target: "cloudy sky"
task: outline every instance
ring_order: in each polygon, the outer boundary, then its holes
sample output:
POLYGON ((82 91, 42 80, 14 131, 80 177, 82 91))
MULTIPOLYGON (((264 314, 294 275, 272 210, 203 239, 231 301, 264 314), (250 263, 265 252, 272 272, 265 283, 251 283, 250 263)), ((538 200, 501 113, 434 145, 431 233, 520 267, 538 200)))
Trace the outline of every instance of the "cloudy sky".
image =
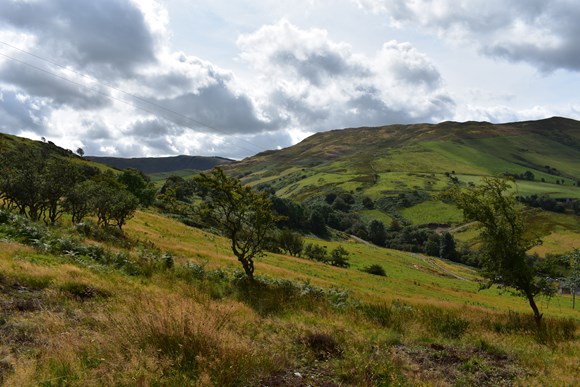
POLYGON ((0 132, 47 140, 72 150, 82 147, 86 154, 133 157, 185 154, 242 158, 264 150, 288 146, 315 132, 340 128, 406 123, 474 120, 500 122, 545 118, 556 115, 580 119, 580 4, 575 0, 235 0, 0 0, 0 132))

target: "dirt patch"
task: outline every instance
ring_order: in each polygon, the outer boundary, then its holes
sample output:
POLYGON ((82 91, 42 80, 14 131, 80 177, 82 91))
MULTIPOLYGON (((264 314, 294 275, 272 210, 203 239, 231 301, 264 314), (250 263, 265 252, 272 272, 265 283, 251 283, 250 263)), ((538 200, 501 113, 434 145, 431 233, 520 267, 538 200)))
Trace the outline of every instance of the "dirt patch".
POLYGON ((342 351, 338 343, 330 336, 326 334, 320 333, 311 333, 299 339, 299 341, 311 350, 314 354, 317 360, 327 360, 331 358, 338 358, 342 357, 342 351))
POLYGON ((502 353, 495 353, 476 348, 457 348, 440 344, 433 344, 425 346, 394 346, 392 352, 394 360, 407 372, 409 378, 439 385, 453 385, 457 384, 487 386, 512 386, 516 378, 529 373, 520 367, 515 360, 502 353))

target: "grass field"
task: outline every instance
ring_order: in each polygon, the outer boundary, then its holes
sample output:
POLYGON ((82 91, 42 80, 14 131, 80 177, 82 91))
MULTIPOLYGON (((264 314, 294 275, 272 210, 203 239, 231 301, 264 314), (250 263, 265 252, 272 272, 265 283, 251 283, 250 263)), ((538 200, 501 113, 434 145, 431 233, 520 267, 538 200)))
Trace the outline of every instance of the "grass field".
MULTIPOLYGON (((153 212, 139 212, 125 227, 131 248, 87 240, 126 258, 114 266, 68 252, 56 255, 16 243, 0 230, 0 301, 5 305, 1 317, 2 382, 7 385, 258 385, 298 385, 305 378, 313 385, 348 385, 359 386, 424 384, 574 384, 577 369, 579 312, 572 309, 569 295, 539 301, 547 323, 544 334, 535 334, 525 300, 493 288, 479 292, 477 273, 468 267, 418 255, 380 248, 354 241, 335 242, 307 239, 332 249, 342 244, 350 254, 351 268, 341 269, 300 258, 269 254, 257 261, 258 282, 252 286, 234 276, 239 267, 224 238, 183 225, 153 212), (372 263, 384 267, 387 277, 374 276, 361 271, 372 263), (174 266, 156 262, 155 257, 171 252, 174 266)), ((58 229, 58 247, 62 245, 73 229, 58 229)))

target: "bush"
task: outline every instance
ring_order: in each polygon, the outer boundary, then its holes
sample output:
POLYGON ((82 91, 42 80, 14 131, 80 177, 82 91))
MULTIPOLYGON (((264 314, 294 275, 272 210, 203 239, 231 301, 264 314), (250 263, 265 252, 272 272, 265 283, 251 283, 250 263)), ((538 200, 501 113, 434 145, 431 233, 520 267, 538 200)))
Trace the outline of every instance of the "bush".
POLYGON ((310 259, 321 262, 326 262, 327 258, 327 251, 326 247, 310 243, 304 247, 304 256, 310 259))
POLYGON ((372 264, 374 265, 371 265, 362 269, 362 271, 373 275, 382 276, 386 276, 386 273, 383 267, 377 264, 372 264))
POLYGON ((341 246, 338 246, 338 247, 333 250, 332 250, 330 258, 328 259, 328 263, 333 266, 337 267, 346 268, 350 266, 349 262, 348 261, 349 252, 341 246))

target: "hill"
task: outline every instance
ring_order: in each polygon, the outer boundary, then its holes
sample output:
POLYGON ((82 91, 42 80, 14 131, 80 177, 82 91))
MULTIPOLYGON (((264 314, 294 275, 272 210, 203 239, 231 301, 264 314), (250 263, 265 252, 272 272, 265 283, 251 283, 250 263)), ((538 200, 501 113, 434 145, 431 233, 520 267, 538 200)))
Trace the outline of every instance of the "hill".
POLYGON ((557 197, 579 197, 580 191, 575 186, 580 177, 580 122, 563 118, 556 117, 545 120, 499 124, 483 122, 445 122, 438 124, 396 125, 373 128, 355 128, 318 133, 291 147, 276 151, 267 151, 229 166, 228 169, 252 184, 270 184, 278 194, 303 199, 314 192, 342 189, 375 198, 410 190, 437 191, 446 186, 452 174, 462 182, 477 181, 479 177, 503 173, 520 174, 530 170, 534 176, 530 183, 522 184, 521 191, 525 193, 542 192, 557 197))
POLYGON ((146 174, 151 174, 169 172, 175 172, 183 170, 197 170, 197 171, 210 169, 214 167, 231 163, 235 161, 226 158, 218 157, 208 157, 180 155, 181 156, 167 157, 133 158, 101 157, 93 156, 87 156, 86 159, 120 169, 134 168, 141 171, 146 174))
POLYGON ((48 153, 48 155, 82 164, 88 167, 96 168, 102 171, 111 169, 110 167, 98 162, 94 162, 86 158, 81 157, 70 150, 62 148, 49 141, 38 141, 12 135, 8 134, 0 133, 0 156, 6 151, 12 149, 16 146, 21 145, 48 153))
MULTIPOLYGON (((524 299, 494 287, 480 291, 478 272, 473 268, 420 254, 386 249, 345 237, 341 242, 307 238, 307 242, 331 249, 341 247, 349 254, 350 268, 340 268, 298 257, 267 253, 256 262, 257 281, 247 282, 231 252, 230 241, 151 210, 137 211, 123 230, 97 226, 94 217, 74 226, 68 213, 51 226, 33 222, 3 207, 0 211, 0 333, 0 382, 9 385, 260 385, 351 385, 355 386, 435 384, 482 385, 575 384, 579 349, 577 310, 572 309, 571 295, 557 295, 540 303, 545 315, 543 329, 536 329, 524 299), (372 275, 365 271, 371 265, 381 265, 387 276, 372 275)), ((85 160, 49 143, 3 137, 2 150, 12 141, 23 141, 28 145, 54 151, 81 163, 85 160)))
MULTIPOLYGON (((453 184, 477 184, 485 176, 507 174, 517 177, 514 186, 520 196, 547 196, 563 203, 580 199, 580 122, 566 118, 554 117, 545 120, 495 124, 484 122, 445 122, 437 124, 394 125, 372 128, 354 128, 318 133, 289 148, 264 152, 227 166, 226 170, 246 183, 274 192, 279 196, 302 202, 310 202, 345 195, 351 199, 350 209, 368 221, 377 219, 388 225, 394 218, 405 224, 439 226, 449 229, 462 223, 462 214, 453 206, 439 199, 439 194, 453 184)), ((567 209, 567 214, 539 212, 533 227, 549 246, 556 247, 555 252, 562 252, 578 246, 573 240, 580 240, 580 218, 567 209)), ((456 234, 462 241, 471 243, 475 233, 465 228, 456 234)), ((548 250, 537 248, 538 253, 545 254, 548 250)))

